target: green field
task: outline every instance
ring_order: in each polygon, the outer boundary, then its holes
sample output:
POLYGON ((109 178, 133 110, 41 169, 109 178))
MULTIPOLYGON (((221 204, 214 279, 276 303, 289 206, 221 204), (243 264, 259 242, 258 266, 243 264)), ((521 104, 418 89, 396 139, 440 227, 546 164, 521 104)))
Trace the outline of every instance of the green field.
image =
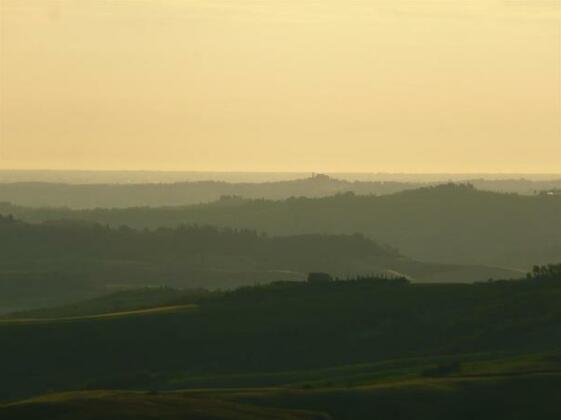
POLYGON ((446 284, 418 285, 401 280, 372 277, 322 283, 284 282, 220 292, 189 292, 155 289, 121 292, 70 306, 10 315, 0 322, 0 368, 3 380, 0 384, 0 419, 39 419, 49 412, 49 419, 79 419, 274 418, 401 419, 417 418, 438 419, 553 419, 559 416, 561 381, 561 287, 559 266, 539 267, 527 279, 463 285, 446 284))

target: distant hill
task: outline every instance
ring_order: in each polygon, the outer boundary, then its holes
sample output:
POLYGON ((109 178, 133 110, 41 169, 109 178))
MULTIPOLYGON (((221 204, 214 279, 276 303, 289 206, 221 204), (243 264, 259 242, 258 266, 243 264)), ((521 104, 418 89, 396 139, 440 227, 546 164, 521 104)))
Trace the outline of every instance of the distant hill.
MULTIPOLYGON (((22 182, 0 183, 0 200, 22 206, 43 207, 62 206, 79 209, 84 208, 120 208, 140 206, 177 206, 204 203, 217 200, 223 196, 236 196, 248 199, 257 199, 261 198, 279 200, 294 197, 307 197, 312 198, 329 196, 340 193, 352 192, 358 195, 384 195, 431 185, 438 185, 438 181, 429 183, 394 181, 351 181, 333 178, 325 175, 319 175, 311 177, 293 180, 264 182, 238 182, 206 181, 163 183, 128 184, 75 184, 44 182, 22 182)), ((477 189, 525 194, 533 194, 537 192, 561 188, 561 179, 551 180, 502 179, 498 180, 476 179, 470 181, 477 189)))
POLYGON ((0 201, 10 202, 18 205, 38 207, 43 206, 66 206, 72 208, 121 208, 139 206, 168 206, 197 204, 215 201, 224 196, 238 196, 244 198, 256 198, 283 199, 295 196, 320 197, 351 191, 360 194, 387 194, 417 187, 419 185, 402 182, 368 182, 340 180, 323 175, 295 180, 255 183, 231 183, 219 181, 204 181, 161 184, 88 184, 78 185, 72 184, 32 182, 22 183, 0 183, 0 201))
POLYGON ((534 264, 558 261, 561 257, 561 196, 555 195, 526 196, 480 191, 469 185, 446 184, 381 196, 366 196, 349 193, 320 198, 293 198, 285 200, 249 200, 233 197, 202 205, 150 208, 146 207, 119 209, 97 209, 77 211, 61 208, 39 209, 0 204, 0 213, 13 214, 22 219, 34 222, 62 219, 84 220, 113 226, 130 225, 137 228, 197 224, 256 230, 276 235, 323 234, 352 234, 358 232, 381 243, 389 244, 415 259, 455 264, 480 264, 526 270, 534 264))
POLYGON ((170 286, 182 288, 231 288, 246 285, 284 280, 304 280, 309 271, 325 271, 340 277, 368 273, 385 274, 389 276, 404 276, 416 282, 472 282, 494 277, 516 277, 518 273, 491 267, 422 263, 403 256, 395 249, 375 243, 361 235, 333 235, 313 234, 273 237, 246 230, 221 229, 205 226, 180 226, 176 228, 159 228, 155 230, 137 230, 126 227, 115 228, 79 221, 52 221, 39 224, 30 224, 8 217, 0 217, 0 312, 28 309, 75 301, 122 289, 170 286))

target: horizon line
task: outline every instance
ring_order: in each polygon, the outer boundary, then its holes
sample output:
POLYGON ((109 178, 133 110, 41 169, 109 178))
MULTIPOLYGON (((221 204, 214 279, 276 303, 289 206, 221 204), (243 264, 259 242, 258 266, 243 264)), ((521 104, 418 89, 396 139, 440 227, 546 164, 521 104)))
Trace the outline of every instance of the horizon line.
POLYGON ((435 172, 413 171, 409 172, 405 171, 349 171, 337 170, 333 171, 329 170, 325 171, 303 170, 292 170, 288 171, 282 170, 218 170, 174 169, 115 169, 75 168, 0 168, 0 172, 99 172, 103 173, 118 172, 142 172, 165 173, 219 173, 230 174, 234 173, 243 174, 303 174, 307 173, 315 175, 326 174, 346 174, 369 175, 550 175, 561 176, 561 172, 543 172, 521 171, 469 171, 465 172, 441 171, 435 172))

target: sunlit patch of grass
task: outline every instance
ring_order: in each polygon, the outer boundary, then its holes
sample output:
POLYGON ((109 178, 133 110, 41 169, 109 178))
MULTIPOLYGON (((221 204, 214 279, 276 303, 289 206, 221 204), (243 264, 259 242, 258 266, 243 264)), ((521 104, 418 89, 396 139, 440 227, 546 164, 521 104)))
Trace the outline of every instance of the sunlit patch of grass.
POLYGON ((61 322, 87 320, 97 320, 112 319, 126 317, 142 316, 190 311, 196 310, 199 305, 192 304, 187 305, 183 305, 167 306, 152 308, 119 312, 106 313, 91 315, 51 318, 42 318, 0 319, 0 325, 5 324, 27 324, 40 323, 61 322))
POLYGON ((301 420, 322 419, 329 418, 317 412, 257 406, 234 401, 226 401, 215 398, 174 393, 166 393, 119 391, 86 391, 82 392, 72 392, 48 395, 10 404, 0 405, 0 416, 6 415, 13 420, 36 420, 48 418, 56 418, 62 420, 78 420, 117 419, 122 420, 157 419, 175 420, 184 419, 224 419, 257 420, 266 419, 277 420, 285 419, 301 420))

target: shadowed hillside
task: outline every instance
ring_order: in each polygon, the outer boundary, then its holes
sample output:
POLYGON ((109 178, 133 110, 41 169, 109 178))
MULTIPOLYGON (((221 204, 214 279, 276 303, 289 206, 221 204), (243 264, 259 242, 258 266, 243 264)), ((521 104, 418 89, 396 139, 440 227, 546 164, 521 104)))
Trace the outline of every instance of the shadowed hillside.
MULTIPOLYGON (((0 388, 0 399, 12 399, 46 392, 82 389, 170 389, 227 386, 264 386, 306 382, 315 376, 309 372, 317 369, 315 381, 332 381, 346 383, 412 374, 433 377, 456 375, 480 369, 497 373, 520 368, 520 363, 481 365, 476 364, 507 354, 554 351, 561 347, 560 266, 537 268, 526 280, 502 281, 470 285, 413 285, 403 281, 373 278, 321 283, 283 282, 265 286, 243 288, 230 292, 174 301, 176 307, 166 311, 133 311, 125 315, 34 320, 11 318, 0 321, 0 367, 4 379, 0 388), (329 370, 335 366, 361 365, 357 369, 329 370), (183 302, 197 305, 181 309, 183 302)), ((550 356, 523 373, 560 370, 558 356, 550 356)))
POLYGON ((8 416, 12 420, 43 420, 46 414, 53 420, 133 420, 156 419, 163 420, 196 419, 219 419, 240 420, 263 419, 371 420, 374 416, 386 420, 420 419, 425 420, 474 420, 493 420, 507 418, 531 420, 535 419, 552 420, 561 417, 561 407, 555 403, 561 396, 561 377, 560 373, 542 374, 530 373, 512 377, 499 375, 426 379, 413 379, 370 385, 339 387, 335 385, 319 387, 315 389, 286 389, 281 388, 204 390, 167 393, 108 391, 97 391, 49 395, 0 407, 0 415, 8 416))
POLYGON ((79 300, 122 289, 169 286, 179 288, 232 288, 245 285, 283 280, 304 280, 308 272, 325 271, 341 277, 358 274, 384 273, 391 277, 404 276, 419 282, 471 282, 492 277, 515 277, 519 273, 488 267, 421 263, 400 255, 395 249, 377 244, 361 235, 335 235, 307 234, 292 236, 274 237, 247 230, 190 226, 149 230, 136 230, 128 227, 112 228, 103 225, 74 221, 53 221, 40 224, 29 224, 7 217, 0 217, 0 311, 4 312, 42 307, 79 300))
POLYGON ((330 419, 327 415, 300 410, 278 409, 233 402, 210 397, 201 397, 177 394, 155 394, 143 392, 118 392, 99 391, 95 392, 70 393, 54 395, 11 404, 4 407, 0 406, 0 415, 8 417, 12 420, 43 420, 47 418, 51 420, 145 420, 153 419, 170 420, 182 420, 186 419, 199 420, 319 420, 330 419))

